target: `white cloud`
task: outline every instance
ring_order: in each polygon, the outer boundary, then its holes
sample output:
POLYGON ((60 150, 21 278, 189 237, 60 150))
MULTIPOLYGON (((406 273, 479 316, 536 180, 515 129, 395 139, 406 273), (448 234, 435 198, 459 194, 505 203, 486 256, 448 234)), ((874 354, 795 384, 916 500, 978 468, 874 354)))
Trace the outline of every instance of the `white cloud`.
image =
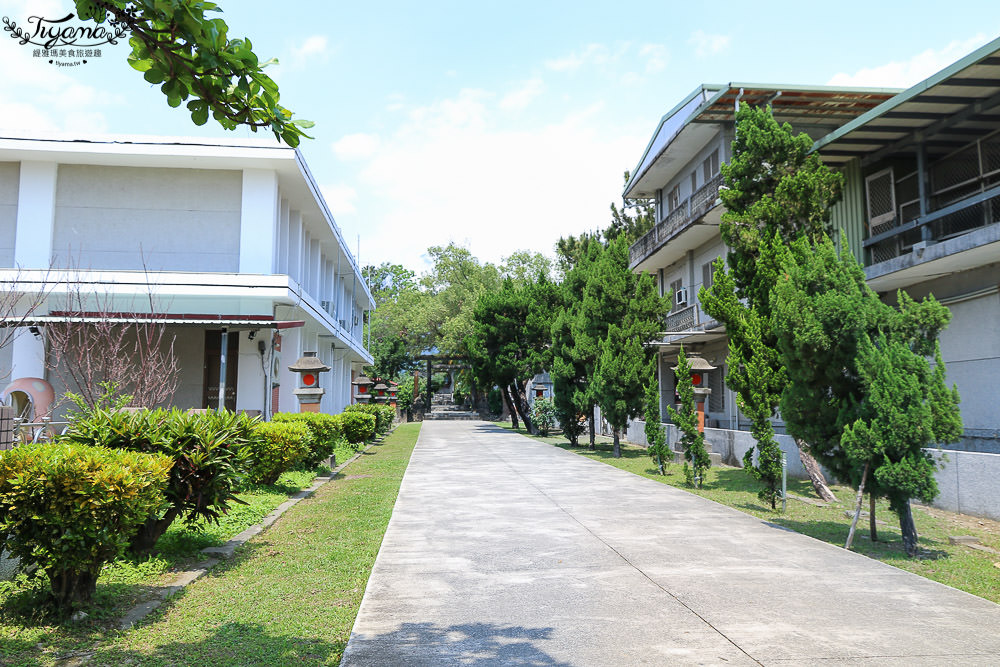
POLYGON ((700 58, 716 55, 723 52, 729 47, 731 40, 729 35, 707 33, 699 28, 689 38, 688 43, 694 46, 696 56, 700 58))
POLYGON ((895 61, 871 68, 864 68, 853 74, 838 73, 828 81, 828 85, 867 87, 894 87, 905 88, 913 85, 939 71, 985 43, 988 38, 980 34, 966 40, 955 40, 939 50, 928 49, 903 61, 895 61))
POLYGON ((292 69, 300 69, 309 65, 325 61, 331 52, 326 35, 311 35, 299 42, 297 46, 291 47, 288 58, 282 62, 292 69))
POLYGON ((532 248, 551 252, 558 237, 607 225, 608 204, 621 198, 621 172, 636 160, 636 147, 643 145, 645 128, 602 127, 602 105, 586 107, 551 123, 506 125, 508 97, 477 89, 468 89, 408 111, 408 120, 393 134, 382 139, 373 155, 361 163, 354 185, 356 214, 344 215, 345 209, 333 209, 348 238, 360 232, 365 262, 395 261, 414 268, 423 266, 422 256, 428 246, 454 242, 467 245, 481 260, 495 262, 519 249, 532 248))
POLYGON ((531 102, 544 92, 545 87, 543 81, 539 78, 534 78, 527 81, 521 86, 505 95, 500 102, 500 107, 504 109, 516 111, 522 110, 529 106, 531 102))
POLYGON ((549 60, 545 64, 548 69, 555 71, 574 71, 585 65, 600 65, 608 63, 613 57, 611 52, 607 46, 597 43, 592 43, 579 50, 560 58, 549 60))
POLYGON ((321 185, 320 189, 329 208, 335 218, 339 215, 349 215, 357 212, 356 203, 358 194, 355 188, 346 184, 333 184, 329 185, 321 185))
POLYGON ((660 44, 646 44, 641 47, 639 51, 639 57, 645 59, 645 72, 648 74, 654 74, 665 69, 669 59, 669 55, 665 46, 660 44))
POLYGON ((346 135, 332 144, 332 148, 335 155, 340 158, 346 160, 353 160, 369 158, 375 153, 379 146, 380 140, 377 135, 364 133, 355 133, 346 135))

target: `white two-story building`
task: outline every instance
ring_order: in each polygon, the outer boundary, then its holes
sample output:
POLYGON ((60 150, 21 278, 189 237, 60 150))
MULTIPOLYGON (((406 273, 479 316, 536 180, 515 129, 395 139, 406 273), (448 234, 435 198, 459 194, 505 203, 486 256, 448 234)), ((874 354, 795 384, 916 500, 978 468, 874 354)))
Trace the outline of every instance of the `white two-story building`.
POLYGON ((375 307, 372 297, 300 151, 266 140, 203 140, 156 137, 75 138, 0 137, 0 280, 10 289, 42 289, 47 296, 27 319, 7 318, 27 329, 0 352, 1 383, 22 377, 44 377, 62 390, 47 358, 45 327, 68 317, 96 316, 125 322, 149 319, 166 324, 180 363, 179 385, 169 404, 185 408, 220 407, 263 412, 298 411, 296 376, 286 368, 306 351, 314 351, 331 370, 319 377, 325 391, 320 410, 334 414, 350 402, 352 374, 373 360, 362 342, 364 314, 375 307), (79 294, 99 312, 84 312, 79 294))

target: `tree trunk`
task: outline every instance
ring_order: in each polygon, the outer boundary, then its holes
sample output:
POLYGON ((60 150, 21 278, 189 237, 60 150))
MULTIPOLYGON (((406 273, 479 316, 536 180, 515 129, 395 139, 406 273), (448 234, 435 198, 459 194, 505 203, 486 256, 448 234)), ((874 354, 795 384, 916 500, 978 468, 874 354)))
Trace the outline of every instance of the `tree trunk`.
POLYGON ((865 484, 870 466, 870 461, 868 461, 865 466, 859 487, 856 502, 856 509, 845 545, 845 549, 850 549, 852 545, 855 531, 860 515, 863 502, 863 497, 865 484))
POLYGON ((620 458, 621 456, 620 449, 619 430, 616 426, 613 429, 613 454, 614 458, 620 458))
POLYGON ((869 526, 870 532, 870 538, 873 543, 878 541, 876 522, 876 495, 870 492, 869 494, 870 498, 869 526))
POLYGON ((97 573, 64 570, 60 571, 49 570, 47 573, 49 577, 53 598, 57 607, 63 610, 67 610, 85 605, 89 603, 96 589, 97 573))
POLYGON ((512 428, 516 430, 519 426, 517 414, 509 392, 509 388, 503 386, 501 393, 506 404, 509 412, 512 424, 512 428))
POLYGON ((917 542, 918 538, 913 518, 909 500, 907 499, 904 503, 899 515, 900 526, 904 548, 908 556, 912 558, 916 556, 918 552, 917 542))
POLYGON ((528 409, 527 401, 522 384, 516 377, 515 380, 510 386, 511 393, 514 404, 517 409, 521 419, 525 426, 526 430, 531 433, 535 432, 533 426, 528 409))
POLYGON ((808 453, 806 443, 796 437, 795 441, 799 452, 800 460, 810 479, 815 491, 820 498, 826 502, 837 502, 837 498, 829 488, 818 462, 808 453))
POLYGON ((132 538, 128 548, 130 554, 137 558, 144 558, 152 553, 159 537, 163 535, 180 512, 177 508, 171 507, 162 518, 152 518, 146 521, 132 538))
POLYGON ((596 434, 595 419, 594 415, 593 406, 591 406, 588 419, 589 429, 589 448, 591 451, 595 451, 596 434))

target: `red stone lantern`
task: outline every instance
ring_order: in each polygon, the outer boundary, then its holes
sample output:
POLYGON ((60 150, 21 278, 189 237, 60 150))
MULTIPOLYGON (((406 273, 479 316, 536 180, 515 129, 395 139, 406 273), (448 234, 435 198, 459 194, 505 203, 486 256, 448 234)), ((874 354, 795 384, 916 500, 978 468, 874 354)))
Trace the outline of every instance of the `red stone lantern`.
POLYGON ((389 387, 381 380, 372 387, 372 401, 380 403, 384 403, 389 399, 387 394, 389 387))
POLYGON ((288 367, 289 370, 299 374, 299 385, 292 393, 298 398, 300 405, 300 412, 319 412, 320 401, 326 391, 320 387, 319 377, 320 373, 329 371, 330 367, 322 363, 317 357, 317 351, 304 352, 304 356, 288 367))
POLYGON ((375 382, 366 376, 363 375, 356 378, 351 384, 356 386, 356 391, 354 395, 355 402, 360 403, 367 403, 371 402, 372 396, 371 390, 375 382))
MULTIPOLYGON (((699 356, 693 354, 688 356, 688 361, 691 368, 691 381, 694 386, 694 396, 698 418, 698 426, 699 432, 704 432, 705 424, 705 402, 712 391, 711 389, 703 386, 707 372, 717 369, 708 362, 708 361, 699 356)), ((676 374, 678 370, 678 366, 672 368, 676 374)))

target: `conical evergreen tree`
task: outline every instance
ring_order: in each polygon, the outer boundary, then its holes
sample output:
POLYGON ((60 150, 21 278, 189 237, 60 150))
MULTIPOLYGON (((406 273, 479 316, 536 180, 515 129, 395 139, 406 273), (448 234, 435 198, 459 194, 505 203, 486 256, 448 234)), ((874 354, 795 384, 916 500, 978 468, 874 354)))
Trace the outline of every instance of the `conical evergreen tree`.
POLYGON ((700 486, 704 479, 705 471, 711 466, 711 460, 707 452, 703 434, 698 427, 698 418, 694 395, 694 389, 691 379, 691 366, 681 346, 678 357, 677 374, 677 392, 680 398, 680 409, 674 409, 671 405, 667 408, 670 419, 677 427, 680 433, 680 443, 684 457, 684 473, 688 484, 700 486))

